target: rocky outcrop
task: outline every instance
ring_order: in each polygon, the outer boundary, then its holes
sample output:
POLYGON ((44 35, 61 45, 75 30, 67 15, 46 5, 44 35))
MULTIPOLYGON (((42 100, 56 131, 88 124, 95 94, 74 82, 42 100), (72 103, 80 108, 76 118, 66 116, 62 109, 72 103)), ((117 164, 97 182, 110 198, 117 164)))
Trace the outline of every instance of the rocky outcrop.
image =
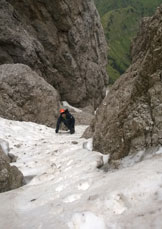
POLYGON ((12 163, 12 162, 16 162, 18 157, 16 156, 12 153, 10 153, 9 143, 6 141, 0 138, 0 145, 2 149, 2 150, 4 153, 5 156, 6 154, 5 160, 7 160, 7 162, 12 163))
POLYGON ((0 66, 0 116, 6 118, 14 120, 25 121, 30 121, 42 124, 45 124, 49 126, 55 126, 56 120, 58 115, 59 105, 59 97, 57 91, 35 72, 31 70, 28 66, 21 64, 5 64, 0 66))
POLYGON ((3 151, 1 145, 0 146, 0 193, 3 192, 18 188, 22 186, 23 184, 23 174, 18 170, 16 166, 10 166, 9 162, 9 158, 7 156, 3 151))
POLYGON ((133 152, 146 149, 150 147, 162 145, 162 63, 162 17, 162 7, 159 7, 155 15, 151 18, 147 18, 143 20, 139 33, 133 44, 132 55, 133 63, 124 75, 122 75, 118 81, 111 88, 109 93, 102 103, 97 112, 96 118, 91 125, 91 128, 86 132, 84 136, 90 133, 93 134, 93 148, 105 154, 110 154, 112 159, 119 159, 133 152))
POLYGON ((100 22, 98 14, 94 5, 93 0, 73 0, 69 1, 55 0, 39 0, 41 1, 25 0, 20 1, 12 0, 0 0, 0 64, 13 63, 21 63, 29 66, 48 82, 58 90, 61 96, 61 100, 66 100, 72 105, 84 107, 91 104, 95 109, 98 106, 105 95, 105 86, 107 83, 107 77, 105 69, 106 62, 106 44, 103 31, 100 22))

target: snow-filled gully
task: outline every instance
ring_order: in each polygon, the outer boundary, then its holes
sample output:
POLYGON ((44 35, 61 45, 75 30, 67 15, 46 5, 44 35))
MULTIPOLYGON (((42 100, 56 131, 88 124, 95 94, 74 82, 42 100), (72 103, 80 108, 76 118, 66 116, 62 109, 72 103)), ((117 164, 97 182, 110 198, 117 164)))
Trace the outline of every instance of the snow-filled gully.
POLYGON ((86 126, 77 126, 75 135, 71 135, 67 132, 63 132, 56 134, 54 129, 32 123, 11 121, 0 118, 0 138, 9 142, 10 148, 10 152, 19 157, 15 164, 23 173, 26 179, 27 184, 19 189, 0 194, 0 229, 42 229, 46 228, 51 229, 107 229, 111 228, 115 229, 126 228, 162 228, 162 220, 161 222, 162 210, 162 152, 158 151, 153 157, 129 167, 107 173, 97 168, 103 163, 102 156, 100 153, 91 151, 91 140, 80 138, 86 126))

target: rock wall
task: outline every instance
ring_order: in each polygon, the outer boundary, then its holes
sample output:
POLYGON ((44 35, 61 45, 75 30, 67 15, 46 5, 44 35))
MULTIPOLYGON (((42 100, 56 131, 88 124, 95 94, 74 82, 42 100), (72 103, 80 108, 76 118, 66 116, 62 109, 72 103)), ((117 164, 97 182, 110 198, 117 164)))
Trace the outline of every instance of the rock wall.
POLYGON ((87 130, 84 136, 91 134, 93 134, 93 148, 105 154, 110 154, 112 159, 119 159, 131 153, 151 147, 162 145, 162 6, 157 9, 156 13, 153 17, 144 19, 142 23, 137 37, 134 41, 132 49, 132 55, 133 63, 124 75, 122 75, 118 81, 111 88, 109 93, 102 103, 102 104, 97 111, 96 119, 91 123, 91 128, 87 130))
POLYGON ((48 82, 58 90, 61 96, 61 100, 65 100, 73 105, 83 107, 90 105, 95 108, 98 106, 105 95, 105 86, 107 83, 107 77, 105 69, 106 63, 106 43, 98 14, 94 5, 93 0, 73 0, 69 1, 57 0, 23 0, 19 1, 15 0, 0 0, 0 64, 13 63, 21 63, 29 66, 48 82))

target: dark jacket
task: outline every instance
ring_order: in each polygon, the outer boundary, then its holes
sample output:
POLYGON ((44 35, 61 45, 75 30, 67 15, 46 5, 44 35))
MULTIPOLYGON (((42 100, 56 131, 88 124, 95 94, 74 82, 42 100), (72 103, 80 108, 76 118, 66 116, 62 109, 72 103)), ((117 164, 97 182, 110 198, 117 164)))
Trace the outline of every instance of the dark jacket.
POLYGON ((75 120, 73 116, 72 116, 68 110, 67 108, 63 114, 67 115, 66 116, 66 118, 63 118, 61 113, 60 115, 57 122, 56 129, 56 133, 58 133, 59 129, 61 123, 63 122, 67 128, 71 131, 72 131, 74 130, 75 120))

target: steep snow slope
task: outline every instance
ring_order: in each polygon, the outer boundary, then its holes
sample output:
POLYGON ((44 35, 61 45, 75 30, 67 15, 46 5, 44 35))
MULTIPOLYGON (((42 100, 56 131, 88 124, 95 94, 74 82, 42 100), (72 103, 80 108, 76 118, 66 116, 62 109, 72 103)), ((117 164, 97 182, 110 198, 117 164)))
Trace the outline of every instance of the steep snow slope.
POLYGON ((18 155, 18 160, 15 164, 20 168, 26 178, 28 184, 16 190, 0 194, 0 229, 42 229, 46 228, 51 229, 102 229, 111 228, 115 229, 130 228, 162 228, 162 223, 161 219, 162 211, 162 149, 155 153, 151 158, 127 168, 122 169, 105 173, 97 168, 103 163, 102 156, 100 153, 91 151, 91 140, 80 139, 80 137, 85 129, 85 126, 76 126, 76 134, 72 135, 65 131, 55 135, 55 130, 44 126, 31 123, 19 122, 7 120, 0 118, 0 137, 10 143, 11 153, 18 155))

